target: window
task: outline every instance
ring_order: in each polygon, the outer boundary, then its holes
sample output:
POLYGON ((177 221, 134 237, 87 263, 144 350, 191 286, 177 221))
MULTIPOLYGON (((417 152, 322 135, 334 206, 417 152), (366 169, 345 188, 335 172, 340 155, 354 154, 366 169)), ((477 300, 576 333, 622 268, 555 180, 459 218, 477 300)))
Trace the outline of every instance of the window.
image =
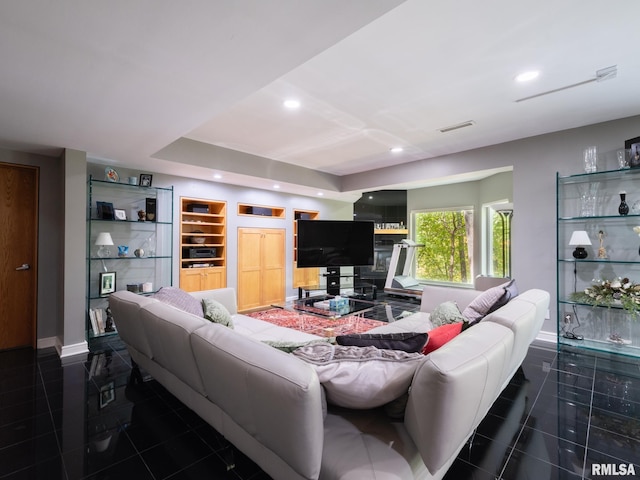
POLYGON ((415 241, 425 246, 417 249, 416 258, 416 278, 420 280, 469 284, 473 284, 473 221, 474 213, 473 208, 459 208, 457 209, 414 212, 413 219, 415 230, 415 241))

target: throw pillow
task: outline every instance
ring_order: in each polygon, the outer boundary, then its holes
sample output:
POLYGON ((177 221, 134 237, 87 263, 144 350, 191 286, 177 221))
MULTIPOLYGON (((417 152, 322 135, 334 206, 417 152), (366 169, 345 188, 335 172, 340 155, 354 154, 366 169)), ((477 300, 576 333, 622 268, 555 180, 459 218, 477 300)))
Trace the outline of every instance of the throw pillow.
POLYGON ((382 349, 400 350, 410 353, 420 352, 424 346, 428 337, 427 333, 404 332, 398 333, 371 333, 342 335, 336 336, 336 344, 346 346, 357 346, 361 347, 372 346, 382 349))
POLYGON ((516 283, 515 284, 515 279, 511 279, 508 283, 504 285, 504 293, 502 297, 491 307, 488 313, 490 313, 507 304, 510 300, 514 298, 519 294, 516 283))
POLYGON ((346 408, 367 409, 381 406, 401 396, 408 391, 415 371, 424 358, 420 353, 409 353, 396 350, 379 349, 372 346, 364 347, 317 344, 296 349, 293 354, 312 365, 325 389, 328 403, 346 408))
POLYGON ((175 287, 163 287, 152 296, 161 302, 166 303, 186 312, 202 317, 205 315, 200 301, 185 291, 175 287))
POLYGON ((516 287, 513 279, 510 282, 488 289, 477 296, 465 309, 461 314, 472 324, 477 323, 489 313, 499 308, 507 303, 512 298, 513 290, 516 287))
POLYGON ((299 341, 269 340, 262 340, 262 342, 272 347, 280 350, 286 353, 290 353, 304 346, 310 345, 318 343, 327 343, 331 340, 328 338, 324 339, 320 339, 307 341, 299 341))
POLYGON ((234 328, 232 317, 228 310, 219 302, 213 299, 205 298, 202 301, 202 306, 204 313, 204 318, 212 322, 221 324, 230 328, 234 328))
POLYGON ((429 318, 435 328, 442 325, 461 322, 466 320, 460 311, 456 302, 452 301, 448 301, 442 303, 435 307, 431 313, 429 318))
POLYGON ((421 352, 426 355, 436 350, 460 334, 462 330, 464 321, 458 323, 446 324, 429 331, 429 337, 427 343, 421 352))

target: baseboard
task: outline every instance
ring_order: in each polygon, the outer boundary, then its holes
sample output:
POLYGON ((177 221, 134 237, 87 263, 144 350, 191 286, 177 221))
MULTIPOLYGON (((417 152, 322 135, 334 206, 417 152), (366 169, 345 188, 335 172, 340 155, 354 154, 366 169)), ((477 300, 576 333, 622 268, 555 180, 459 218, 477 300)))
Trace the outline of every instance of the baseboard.
POLYGON ((82 354, 86 354, 89 352, 88 345, 86 341, 71 345, 62 345, 56 337, 56 349, 60 358, 64 358, 82 354))
POLYGON ((537 336, 536 340, 547 343, 557 344, 557 334, 554 332, 540 331, 537 336))
POLYGON ((57 341, 57 337, 49 337, 45 338, 37 339, 37 344, 36 348, 39 349, 43 349, 52 347, 56 347, 57 341))

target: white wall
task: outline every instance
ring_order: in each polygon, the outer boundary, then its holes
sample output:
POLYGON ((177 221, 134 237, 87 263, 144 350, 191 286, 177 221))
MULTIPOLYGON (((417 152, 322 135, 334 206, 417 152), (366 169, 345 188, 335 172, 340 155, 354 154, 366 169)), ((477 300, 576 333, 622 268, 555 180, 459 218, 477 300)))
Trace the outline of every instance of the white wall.
MULTIPOLYGON (((325 199, 284 194, 277 191, 254 189, 249 186, 241 187, 210 181, 158 174, 153 173, 153 186, 165 187, 174 186, 174 242, 174 254, 173 285, 179 286, 179 245, 180 197, 191 197, 227 201, 227 286, 237 288, 237 231, 239 227, 278 228, 286 230, 286 297, 297 295, 297 290, 292 287, 293 267, 293 209, 303 209, 319 211, 321 219, 353 219, 353 203, 325 199), (286 217, 282 219, 242 215, 238 215, 238 203, 286 208, 286 217)), ((86 171, 98 179, 104 179, 104 166, 90 163, 86 171)), ((120 179, 149 172, 130 171, 118 168, 120 179)))

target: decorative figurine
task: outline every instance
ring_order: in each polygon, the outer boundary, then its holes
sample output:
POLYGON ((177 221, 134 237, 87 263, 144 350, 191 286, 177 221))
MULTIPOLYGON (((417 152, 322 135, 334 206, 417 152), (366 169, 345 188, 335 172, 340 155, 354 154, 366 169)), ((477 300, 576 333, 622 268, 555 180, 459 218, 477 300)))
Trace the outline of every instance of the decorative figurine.
POLYGON ((108 307, 106 310, 106 314, 107 316, 105 324, 105 332, 111 332, 115 331, 114 323, 113 318, 111 311, 112 310, 108 307))
POLYGON ((606 259, 607 257, 608 259, 606 250, 603 244, 603 239, 605 235, 605 234, 601 229, 598 233, 598 236, 600 244, 597 257, 601 259, 606 259))
POLYGON ((138 217, 138 221, 143 222, 146 220, 146 213, 144 210, 140 210, 137 212, 139 219, 138 217))

